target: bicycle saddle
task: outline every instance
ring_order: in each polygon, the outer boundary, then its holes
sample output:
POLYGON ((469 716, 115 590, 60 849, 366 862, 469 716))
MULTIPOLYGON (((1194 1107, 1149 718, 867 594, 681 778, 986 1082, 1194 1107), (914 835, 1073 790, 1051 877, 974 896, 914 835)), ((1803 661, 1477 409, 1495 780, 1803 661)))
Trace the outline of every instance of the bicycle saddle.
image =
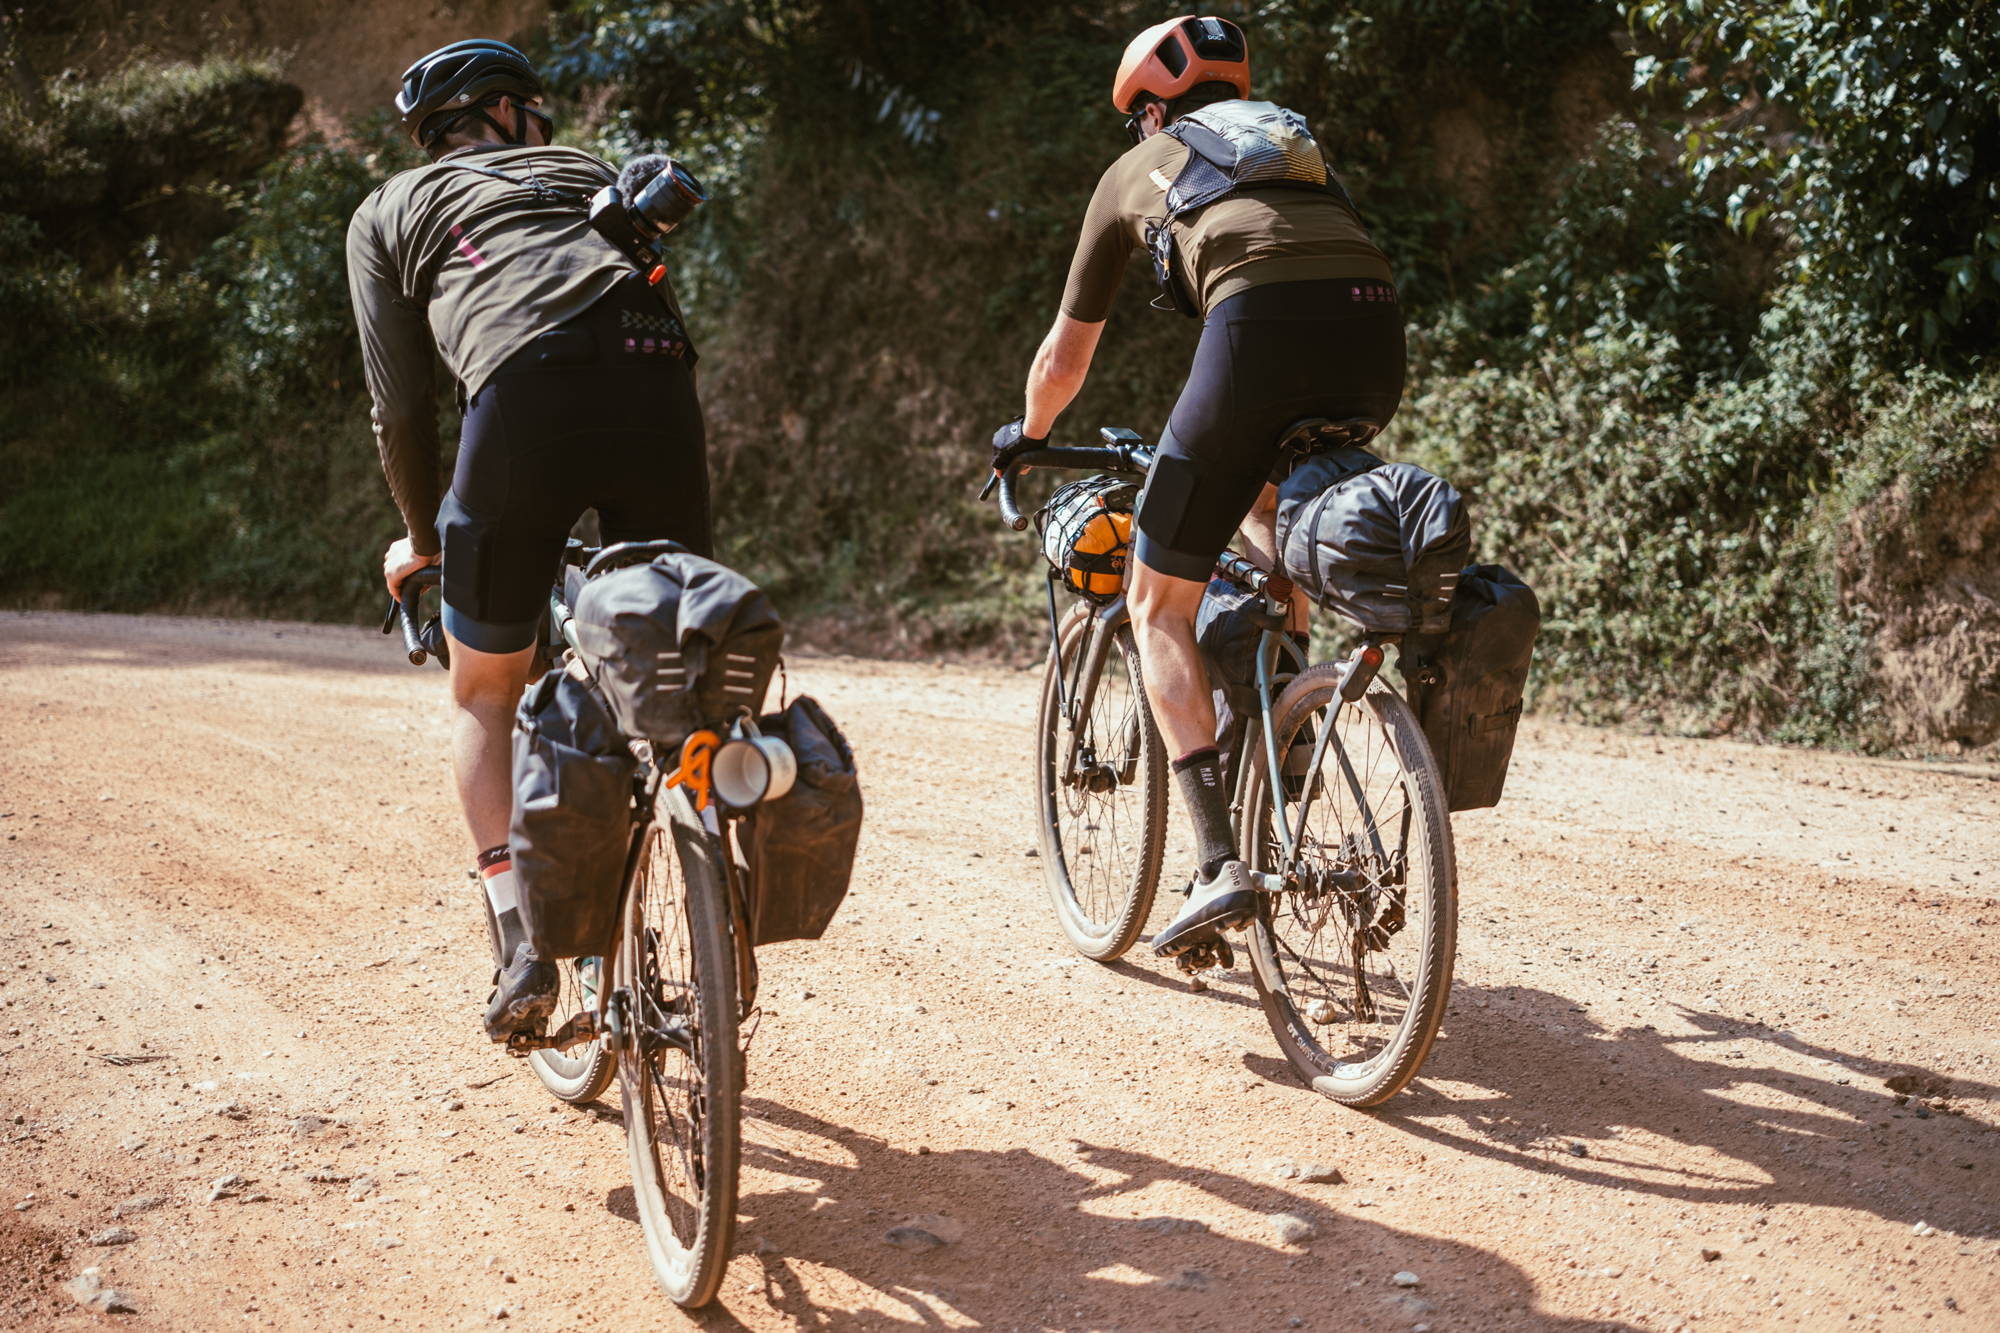
POLYGON ((1383 423, 1370 417, 1358 416, 1339 419, 1316 417, 1302 419, 1293 423, 1282 433, 1279 446, 1281 450, 1307 455, 1333 448, 1364 445, 1382 431, 1383 423))
POLYGON ((660 555, 675 553, 689 553, 689 549, 681 543, 665 539, 660 540, 621 542, 603 548, 589 561, 584 571, 585 578, 589 579, 611 570, 648 562, 660 555))

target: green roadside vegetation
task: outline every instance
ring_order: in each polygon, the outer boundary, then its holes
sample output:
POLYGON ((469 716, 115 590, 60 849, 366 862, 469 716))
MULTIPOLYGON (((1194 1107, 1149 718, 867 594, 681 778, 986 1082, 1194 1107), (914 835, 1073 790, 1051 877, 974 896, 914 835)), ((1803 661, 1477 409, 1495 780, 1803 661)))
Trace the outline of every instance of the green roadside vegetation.
MULTIPOLYGON (((1397 272, 1412 318, 1412 386, 1386 447, 1438 470, 1471 496, 1480 558, 1510 563, 1541 592, 1547 615, 1534 702, 1578 716, 1834 745, 1931 751, 2000 742, 2000 575, 1984 571, 2000 532, 2000 90, 1988 15, 1907 0, 1593 5, 1543 0, 1273 0, 1246 14, 1262 95, 1301 109, 1332 148, 1397 272)), ((1034 626, 1037 553, 973 502, 986 433, 1018 409, 1019 379, 1054 309, 1075 228, 1097 174, 1124 143, 1106 91, 1118 49, 1152 11, 1118 4, 1090 13, 1022 3, 576 3, 557 13, 536 51, 567 109, 563 136, 615 158, 658 147, 690 160, 716 200, 676 239, 674 258, 700 340, 725 553, 825 640, 913 653, 1024 649, 1034 626)), ((0 600, 14 605, 366 619, 376 608, 375 559, 398 526, 376 470, 341 268, 345 219, 369 187, 414 160, 378 117, 333 143, 287 135, 299 94, 258 61, 217 59, 193 68, 138 64, 109 80, 31 79, 0 98, 0 600)), ((1134 269, 1067 435, 1114 423, 1157 432, 1177 392, 1194 325, 1147 309, 1149 283, 1134 269)))

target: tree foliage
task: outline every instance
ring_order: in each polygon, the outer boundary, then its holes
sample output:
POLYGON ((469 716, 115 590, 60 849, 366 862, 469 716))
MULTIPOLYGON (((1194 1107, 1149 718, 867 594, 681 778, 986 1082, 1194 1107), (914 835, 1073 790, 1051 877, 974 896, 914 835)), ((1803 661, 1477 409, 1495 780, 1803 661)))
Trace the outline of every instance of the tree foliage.
POLYGON ((1800 281, 1920 349, 1971 358, 2000 348, 2000 72, 1991 55, 2000 30, 1992 4, 1938 4, 1923 0, 1759 0, 1727 5, 1708 0, 1649 0, 1629 9, 1633 26, 1663 41, 1666 50, 1639 58, 1633 71, 1639 87, 1678 87, 1686 115, 1682 161, 1697 182, 1727 181, 1729 223, 1747 234, 1772 223, 1787 229, 1800 281))

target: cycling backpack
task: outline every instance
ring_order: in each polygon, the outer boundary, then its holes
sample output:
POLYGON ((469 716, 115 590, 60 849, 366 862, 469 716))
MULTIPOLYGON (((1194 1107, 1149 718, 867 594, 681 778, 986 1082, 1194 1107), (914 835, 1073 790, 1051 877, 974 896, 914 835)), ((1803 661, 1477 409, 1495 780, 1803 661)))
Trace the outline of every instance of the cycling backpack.
POLYGON ((1420 637, 1404 643, 1401 666, 1417 713, 1442 774, 1449 807, 1455 811, 1493 806, 1501 796, 1522 709, 1525 685, 1541 617, 1538 601, 1527 585, 1503 567, 1477 564, 1464 570, 1451 604, 1448 628, 1441 635, 1420 637))
POLYGON ((1095 601, 1107 601, 1123 589, 1131 539, 1134 508, 1138 489, 1132 481, 1110 476, 1094 476, 1062 485, 1035 516, 1042 535, 1045 557, 1070 590, 1095 601))
POLYGON ((759 708, 780 657, 784 628, 762 592, 745 577, 670 541, 613 545, 594 558, 574 605, 574 632, 620 727, 629 737, 644 738, 672 753, 696 729, 726 727, 739 713, 759 708))
POLYGON ((636 763, 603 695, 579 672, 559 669, 546 674, 526 693, 519 708, 513 740, 514 796, 509 841, 524 927, 537 956, 549 960, 606 953, 610 949, 630 839, 636 763))
POLYGON ((1442 633, 1450 622, 1452 598, 1470 554, 1470 525, 1461 494, 1440 478, 1410 463, 1385 463, 1363 449, 1346 447, 1310 456, 1279 486, 1275 534, 1283 573, 1321 605, 1340 611, 1368 634, 1442 633))
POLYGON ((1278 187, 1310 189, 1325 194, 1355 212, 1352 200, 1328 164, 1302 115, 1269 102, 1233 100, 1205 106, 1167 125, 1162 132, 1184 144, 1190 152, 1165 197, 1166 216, 1147 222, 1146 240, 1153 259, 1155 275, 1169 304, 1185 316, 1200 317, 1202 312, 1170 225, 1183 216, 1240 191, 1278 187))
POLYGON ((852 752, 840 730, 815 700, 801 696, 780 713, 764 716, 759 725, 763 734, 785 740, 798 760, 797 780, 787 794, 752 807, 743 820, 742 842, 749 870, 751 931, 753 945, 821 937, 848 891, 863 815, 863 802, 852 752))

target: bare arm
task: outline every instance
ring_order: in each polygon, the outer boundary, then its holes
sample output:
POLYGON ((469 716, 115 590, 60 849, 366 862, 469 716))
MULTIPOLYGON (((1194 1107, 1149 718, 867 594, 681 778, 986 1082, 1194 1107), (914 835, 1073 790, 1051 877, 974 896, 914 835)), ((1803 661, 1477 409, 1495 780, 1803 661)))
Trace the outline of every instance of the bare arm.
POLYGON ((1058 415, 1071 404, 1083 385, 1104 326, 1103 321, 1087 323, 1060 313, 1033 360, 1026 387, 1023 434, 1032 438, 1046 438, 1058 415))

